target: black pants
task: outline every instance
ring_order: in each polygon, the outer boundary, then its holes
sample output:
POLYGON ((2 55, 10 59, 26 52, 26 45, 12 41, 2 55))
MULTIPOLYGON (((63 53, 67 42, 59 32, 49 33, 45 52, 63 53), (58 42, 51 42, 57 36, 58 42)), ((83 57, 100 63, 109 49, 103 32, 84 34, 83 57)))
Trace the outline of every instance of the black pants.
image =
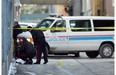
POLYGON ((24 63, 26 64, 32 64, 33 63, 32 58, 34 57, 31 57, 24 53, 20 54, 19 53, 19 58, 27 62, 24 63))
POLYGON ((45 43, 43 42, 37 45, 37 51, 36 55, 37 59, 37 63, 39 63, 40 65, 42 53, 43 53, 44 62, 48 62, 47 53, 45 46, 45 43))

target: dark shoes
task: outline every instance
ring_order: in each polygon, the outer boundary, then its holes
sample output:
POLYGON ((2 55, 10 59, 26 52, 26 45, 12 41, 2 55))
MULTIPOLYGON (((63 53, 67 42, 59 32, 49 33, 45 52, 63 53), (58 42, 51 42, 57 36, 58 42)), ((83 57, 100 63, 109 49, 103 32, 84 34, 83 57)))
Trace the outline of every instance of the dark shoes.
POLYGON ((30 60, 25 60, 27 61, 23 64, 31 64, 34 63, 30 60))
POLYGON ((41 64, 39 62, 35 62, 34 64, 41 64))
POLYGON ((47 61, 46 61, 42 64, 47 64, 49 62, 47 61))
MULTIPOLYGON (((49 62, 47 61, 46 61, 42 64, 47 64, 49 62)), ((34 64, 41 64, 39 62, 35 62, 34 64)))

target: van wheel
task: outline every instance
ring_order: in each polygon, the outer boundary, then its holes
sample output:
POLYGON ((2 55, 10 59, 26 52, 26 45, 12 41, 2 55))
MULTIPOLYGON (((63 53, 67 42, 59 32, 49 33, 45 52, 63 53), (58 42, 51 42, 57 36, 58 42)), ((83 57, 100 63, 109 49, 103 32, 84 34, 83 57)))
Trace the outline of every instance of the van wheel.
POLYGON ((80 55, 78 51, 76 54, 75 52, 75 57, 80 57, 80 55))
POLYGON ((88 51, 90 52, 86 52, 86 55, 90 58, 96 58, 99 54, 99 52, 97 51, 88 51))
POLYGON ((101 46, 99 50, 99 53, 102 58, 111 58, 112 54, 113 56, 114 49, 112 45, 110 44, 105 44, 101 45, 101 46))

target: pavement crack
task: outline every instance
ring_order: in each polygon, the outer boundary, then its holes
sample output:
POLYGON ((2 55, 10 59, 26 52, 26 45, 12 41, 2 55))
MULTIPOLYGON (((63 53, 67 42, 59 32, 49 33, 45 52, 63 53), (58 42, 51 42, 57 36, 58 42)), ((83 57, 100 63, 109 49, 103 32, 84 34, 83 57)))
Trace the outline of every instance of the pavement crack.
POLYGON ((72 59, 76 60, 76 62, 77 62, 84 66, 85 67, 91 72, 95 75, 99 75, 94 72, 88 67, 81 62, 77 60, 74 58, 72 59))
POLYGON ((73 74, 69 72, 61 67, 58 67, 59 69, 66 73, 66 75, 71 75, 73 74))

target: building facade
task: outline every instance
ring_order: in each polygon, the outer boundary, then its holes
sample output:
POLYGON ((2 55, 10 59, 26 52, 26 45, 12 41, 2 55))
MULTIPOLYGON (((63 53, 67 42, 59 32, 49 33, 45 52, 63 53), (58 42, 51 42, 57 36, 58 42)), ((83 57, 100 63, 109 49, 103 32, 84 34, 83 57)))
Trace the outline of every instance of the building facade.
POLYGON ((114 16, 114 6, 115 8, 114 4, 114 0, 92 0, 92 15, 95 16, 114 16))
POLYGON ((82 16, 91 16, 92 14, 92 0, 82 0, 82 6, 81 4, 82 8, 82 12, 81 10, 82 14, 81 12, 82 16))
POLYGON ((106 8, 106 12, 107 16, 114 16, 114 6, 115 8, 114 0, 106 0, 106 4, 105 2, 106 6, 105 4, 106 8))
POLYGON ((65 5, 55 5, 55 12, 53 13, 58 13, 63 15, 64 16, 68 16, 69 15, 65 10, 65 5))
POLYGON ((103 4, 101 2, 103 1, 101 0, 92 0, 92 16, 101 16, 102 6, 101 4, 103 4))
POLYGON ((71 0, 71 4, 73 7, 73 16, 114 16, 114 9, 115 5, 114 4, 114 0, 71 0))

